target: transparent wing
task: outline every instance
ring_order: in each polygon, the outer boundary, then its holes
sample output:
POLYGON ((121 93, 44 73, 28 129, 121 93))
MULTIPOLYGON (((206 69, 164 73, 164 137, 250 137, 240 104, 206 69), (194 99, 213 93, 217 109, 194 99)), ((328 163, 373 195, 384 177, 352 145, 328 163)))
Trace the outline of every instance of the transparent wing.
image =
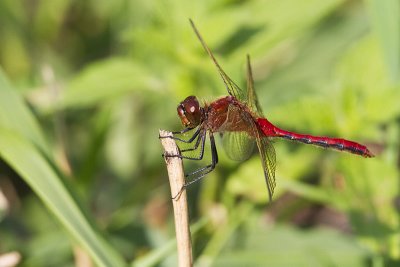
POLYGON ((262 163, 262 166, 268 190, 270 201, 273 195, 276 183, 275 180, 275 176, 276 160, 274 147, 268 138, 264 136, 257 126, 256 122, 255 122, 250 113, 242 112, 240 114, 245 122, 248 128, 248 132, 251 138, 256 141, 262 163))
POLYGON ((231 106, 231 116, 229 120, 229 129, 236 129, 237 131, 224 132, 223 139, 223 146, 229 157, 232 159, 241 161, 247 159, 251 155, 254 148, 254 143, 256 143, 258 148, 267 185, 270 200, 272 200, 275 186, 275 168, 276 166, 275 151, 273 146, 267 137, 266 138, 258 127, 251 114, 240 110, 238 106, 231 106), (241 127, 245 126, 245 128, 241 127))
MULTIPOLYGON (((251 154, 250 147, 251 142, 246 142, 251 139, 255 139, 259 150, 270 199, 271 200, 274 192, 275 184, 275 151, 269 140, 261 133, 253 119, 252 115, 246 112, 240 112, 242 118, 246 123, 249 128, 247 132, 251 133, 251 137, 244 130, 236 132, 228 132, 224 134, 227 142, 224 146, 230 157, 241 159, 246 158, 238 155, 235 151, 240 151, 248 157, 251 154), (229 147, 232 143, 233 140, 233 147, 229 147)), ((254 85, 249 55, 247 59, 247 92, 245 92, 237 86, 223 70, 215 58, 212 52, 203 39, 192 20, 189 20, 195 32, 203 47, 214 63, 224 83, 229 94, 246 103, 253 112, 262 118, 262 113, 261 108, 258 102, 256 94, 254 90, 254 85)))
POLYGON ((269 139, 265 137, 261 137, 260 131, 256 131, 258 132, 258 136, 256 139, 256 141, 261 159, 265 178, 268 190, 269 196, 270 201, 272 201, 272 198, 276 184, 275 177, 276 160, 274 147, 273 146, 269 139))
MULTIPOLYGON (((272 144, 268 138, 263 135, 256 125, 254 121, 252 121, 254 127, 252 127, 255 138, 261 159, 265 178, 266 180, 270 201, 272 198, 276 184, 275 177, 276 160, 276 156, 274 148, 272 144)), ((251 56, 247 55, 247 104, 251 109, 254 112, 260 117, 263 117, 262 111, 256 93, 254 89, 254 83, 250 61, 250 57, 251 56)))
POLYGON ((247 99, 247 104, 251 109, 254 112, 260 117, 264 117, 263 116, 262 110, 257 97, 254 87, 254 83, 250 61, 250 57, 251 56, 247 55, 247 99))
POLYGON ((240 100, 245 101, 246 101, 246 96, 245 92, 236 85, 223 70, 215 58, 212 52, 203 39, 196 27, 191 19, 190 20, 191 25, 194 30, 194 31, 201 43, 203 47, 214 63, 225 85, 227 90, 230 95, 235 97, 240 100))

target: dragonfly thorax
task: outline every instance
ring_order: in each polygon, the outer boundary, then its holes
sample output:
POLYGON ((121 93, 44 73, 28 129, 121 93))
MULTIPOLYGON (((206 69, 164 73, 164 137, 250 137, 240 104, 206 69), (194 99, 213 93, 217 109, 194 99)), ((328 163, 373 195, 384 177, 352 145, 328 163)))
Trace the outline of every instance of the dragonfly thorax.
POLYGON ((194 96, 189 96, 183 101, 178 105, 177 110, 178 115, 180 118, 182 123, 185 127, 192 128, 197 127, 201 122, 203 118, 203 109, 200 105, 196 97, 194 96))

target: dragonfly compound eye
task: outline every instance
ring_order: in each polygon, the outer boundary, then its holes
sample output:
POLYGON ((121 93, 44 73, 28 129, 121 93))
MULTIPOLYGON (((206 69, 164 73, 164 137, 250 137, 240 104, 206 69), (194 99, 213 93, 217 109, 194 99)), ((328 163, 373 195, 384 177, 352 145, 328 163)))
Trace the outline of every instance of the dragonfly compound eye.
POLYGON ((199 103, 196 97, 194 96, 190 96, 180 103, 181 104, 177 107, 177 111, 182 123, 185 127, 195 127, 200 124, 201 118, 201 112, 199 103))

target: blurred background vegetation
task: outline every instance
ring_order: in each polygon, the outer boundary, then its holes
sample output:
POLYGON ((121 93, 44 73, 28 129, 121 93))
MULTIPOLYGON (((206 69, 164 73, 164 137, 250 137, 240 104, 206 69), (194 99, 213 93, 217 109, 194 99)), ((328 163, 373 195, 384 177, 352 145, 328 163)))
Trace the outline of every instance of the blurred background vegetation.
MULTIPOLYGON (((272 204, 267 201, 267 192, 259 158, 256 154, 249 160, 240 164, 230 161, 220 148, 220 163, 214 172, 188 189, 196 266, 400 266, 399 196, 400 40, 400 5, 398 0, 319 0, 296 1, 226 0, 210 1, 100 0, 94 1, 52 0, 21 1, 1 0, 0 5, 0 223, 0 261, 6 256, 16 256, 20 266, 177 266, 169 187, 157 129, 178 130, 182 128, 176 114, 176 106, 185 97, 193 94, 207 102, 226 93, 218 74, 191 29, 187 18, 192 18, 227 73, 241 86, 245 86, 245 57, 248 52, 252 58, 257 93, 266 116, 279 127, 300 132, 340 137, 365 143, 377 156, 370 159, 279 140, 274 141, 277 157, 277 186, 272 204)), ((186 172, 204 164, 209 158, 200 163, 185 162, 186 172)))

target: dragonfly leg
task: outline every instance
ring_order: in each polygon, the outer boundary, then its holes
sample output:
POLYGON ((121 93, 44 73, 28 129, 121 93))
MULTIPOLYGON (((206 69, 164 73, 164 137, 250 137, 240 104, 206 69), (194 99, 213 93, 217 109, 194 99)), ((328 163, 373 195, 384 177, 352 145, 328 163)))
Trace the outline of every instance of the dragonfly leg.
MULTIPOLYGON (((214 170, 216 165, 218 162, 218 156, 214 137, 211 131, 210 134, 210 140, 211 152, 212 160, 211 164, 210 164, 195 171, 185 175, 185 177, 189 177, 198 174, 195 178, 185 183, 177 194, 171 199, 177 199, 186 188, 190 185, 198 181, 209 173, 214 170)), ((203 136, 202 134, 202 144, 201 153, 198 159, 202 159, 204 152, 205 133, 203 136)))
POLYGON ((204 147, 206 135, 206 130, 204 130, 203 129, 202 134, 196 133, 194 134, 199 137, 198 138, 193 148, 186 149, 181 151, 182 152, 186 152, 196 150, 200 144, 200 152, 198 156, 190 157, 192 156, 178 155, 162 155, 165 157, 177 157, 183 159, 196 160, 200 160, 203 158, 204 154, 204 147))
MULTIPOLYGON (((211 164, 196 170, 190 173, 185 175, 187 177, 194 176, 198 174, 194 179, 190 181, 185 184, 185 187, 190 185, 190 184, 194 183, 199 180, 207 174, 214 170, 215 167, 218 162, 218 156, 214 137, 212 133, 210 133, 211 156, 212 157, 211 162, 211 164)), ((204 152, 204 148, 203 146, 203 150, 204 152)))
MULTIPOLYGON (((192 143, 197 137, 197 140, 193 148, 192 148, 181 150, 181 152, 191 151, 196 150, 199 145, 200 141, 201 140, 204 139, 204 137, 200 136, 201 128, 199 127, 196 131, 191 137, 190 139, 186 140, 176 137, 172 136, 168 136, 158 137, 161 138, 169 138, 189 144, 192 143)), ((181 155, 175 155, 163 153, 162 156, 165 157, 177 157, 183 159, 183 158, 188 159, 198 159, 181 155)), ((183 133, 188 131, 192 129, 193 128, 185 128, 185 129, 177 133, 183 133)), ((202 145, 202 150, 204 150, 204 140, 203 140, 202 145)), ((200 160, 202 158, 202 154, 201 152, 201 156, 200 160)), ((205 136, 205 130, 203 135, 205 136)))
POLYGON ((181 150, 182 153, 190 151, 192 151, 196 150, 199 146, 202 139, 205 139, 205 137, 202 137, 206 135, 206 132, 205 132, 202 134, 197 136, 197 139, 195 145, 191 148, 189 148, 181 150))
POLYGON ((175 131, 171 133, 175 134, 182 134, 187 132, 193 129, 194 128, 188 127, 186 128, 184 128, 184 129, 180 131, 175 131))
MULTIPOLYGON (((159 138, 168 138, 182 142, 187 143, 192 143, 195 138, 196 140, 196 136, 197 137, 201 130, 200 126, 195 132, 190 138, 191 139, 186 140, 179 137, 171 136, 159 136, 159 138)), ((195 129, 193 128, 186 128, 181 131, 173 132, 171 133, 174 134, 183 134, 189 131, 195 129)))

